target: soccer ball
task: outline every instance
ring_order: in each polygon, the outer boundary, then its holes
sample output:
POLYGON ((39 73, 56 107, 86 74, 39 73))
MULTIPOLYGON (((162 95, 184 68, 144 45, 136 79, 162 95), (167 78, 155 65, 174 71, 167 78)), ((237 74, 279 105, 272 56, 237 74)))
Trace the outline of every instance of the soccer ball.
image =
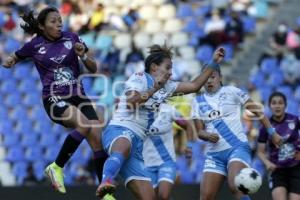
POLYGON ((234 181, 234 183, 237 189, 245 194, 252 194, 258 191, 258 190, 262 184, 262 179, 260 175, 255 169, 251 168, 244 168, 235 176, 234 181))

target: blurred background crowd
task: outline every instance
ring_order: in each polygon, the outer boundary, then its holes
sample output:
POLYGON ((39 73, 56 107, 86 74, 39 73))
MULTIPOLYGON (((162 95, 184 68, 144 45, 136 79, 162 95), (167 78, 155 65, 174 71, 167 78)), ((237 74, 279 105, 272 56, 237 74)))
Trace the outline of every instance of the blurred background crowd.
MULTIPOLYGON (((85 90, 96 103, 97 110, 101 113, 108 113, 101 118, 109 119, 113 105, 122 89, 121 84, 134 72, 143 70, 144 65, 143 60, 147 54, 147 47, 155 43, 161 44, 165 42, 174 47, 173 70, 173 79, 182 81, 191 79, 200 72, 202 65, 209 61, 215 48, 223 46, 226 51, 223 75, 226 83, 234 84, 249 92, 253 99, 265 105, 266 113, 271 113, 267 108, 267 100, 272 91, 276 90, 284 93, 288 98, 287 112, 300 115, 300 18, 296 15, 284 18, 278 18, 283 12, 285 6, 293 6, 295 11, 300 7, 295 0, 154 0, 1 0, 0 7, 0 61, 18 49, 26 41, 30 40, 31 36, 24 34, 19 25, 21 21, 19 15, 32 9, 37 12, 47 5, 52 5, 58 8, 63 18, 64 29, 78 33, 98 62, 99 77, 84 77, 83 82, 85 90)), ((0 67, 0 182, 4 185, 30 185, 39 184, 44 181, 43 171, 48 162, 54 160, 61 144, 65 140, 67 130, 60 126, 51 122, 45 112, 41 100, 41 85, 38 74, 31 61, 25 61, 9 70, 0 67)), ((194 154, 191 159, 184 158, 185 133, 174 125, 174 133, 177 156, 178 182, 186 184, 201 182, 205 146, 205 142, 197 141, 193 147, 194 154)), ((91 162, 91 151, 86 143, 83 142, 65 169, 65 184, 96 184, 91 162)), ((248 135, 253 149, 253 167, 264 174, 263 164, 256 157, 256 138, 259 126, 256 122, 251 122, 244 118, 245 131, 248 135)), ((171 102, 183 115, 188 116, 190 112, 189 104, 193 96, 171 98, 171 102)))

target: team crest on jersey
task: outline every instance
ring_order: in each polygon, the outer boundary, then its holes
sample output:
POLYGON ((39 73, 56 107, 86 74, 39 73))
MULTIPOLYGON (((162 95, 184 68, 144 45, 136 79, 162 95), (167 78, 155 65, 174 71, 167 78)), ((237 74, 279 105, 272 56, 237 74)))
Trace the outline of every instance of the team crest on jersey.
POLYGON ((289 129, 294 130, 295 128, 295 123, 293 122, 292 122, 288 123, 288 125, 289 129))
POLYGON ((64 45, 67 49, 71 49, 72 47, 72 42, 70 41, 66 41, 65 40, 64 45))
POLYGON ((59 55, 61 56, 51 57, 50 60, 51 60, 58 64, 61 64, 64 59, 66 56, 67 55, 59 55))
POLYGON ((223 101, 223 99, 224 101, 227 97, 226 93, 221 93, 219 97, 219 100, 223 101))

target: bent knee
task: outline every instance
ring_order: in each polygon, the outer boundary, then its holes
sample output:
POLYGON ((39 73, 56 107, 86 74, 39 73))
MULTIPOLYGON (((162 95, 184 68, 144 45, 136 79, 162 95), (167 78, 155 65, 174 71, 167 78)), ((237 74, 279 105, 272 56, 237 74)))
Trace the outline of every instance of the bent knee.
POLYGON ((159 192, 159 196, 158 194, 159 198, 159 200, 169 200, 169 196, 170 196, 168 192, 159 192))
POLYGON ((200 194, 200 199, 203 200, 214 200, 216 196, 216 194, 208 192, 204 192, 200 194))

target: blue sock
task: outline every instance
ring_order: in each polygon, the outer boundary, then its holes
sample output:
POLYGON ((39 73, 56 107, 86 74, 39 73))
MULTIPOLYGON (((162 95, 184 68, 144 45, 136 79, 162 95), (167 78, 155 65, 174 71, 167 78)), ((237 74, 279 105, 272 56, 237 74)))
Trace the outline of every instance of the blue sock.
POLYGON ((245 195, 241 197, 240 200, 251 200, 249 196, 247 195, 245 195))
POLYGON ((124 162, 125 158, 122 154, 118 152, 113 152, 105 162, 103 170, 102 178, 102 182, 104 182, 108 180, 113 180, 117 175, 124 162))

